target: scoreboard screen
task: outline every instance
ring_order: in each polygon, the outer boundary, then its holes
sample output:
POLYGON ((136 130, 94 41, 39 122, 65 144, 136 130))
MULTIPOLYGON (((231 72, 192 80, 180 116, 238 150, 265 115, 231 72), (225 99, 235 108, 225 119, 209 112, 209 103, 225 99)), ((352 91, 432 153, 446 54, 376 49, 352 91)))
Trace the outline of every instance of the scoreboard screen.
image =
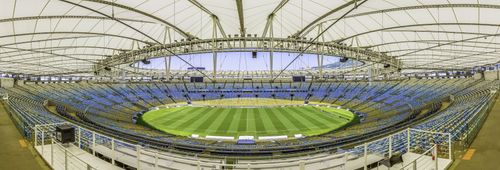
POLYGON ((294 82, 305 82, 305 76, 294 76, 292 77, 293 81, 294 82))
POLYGON ((190 82, 203 82, 203 77, 190 77, 190 82))

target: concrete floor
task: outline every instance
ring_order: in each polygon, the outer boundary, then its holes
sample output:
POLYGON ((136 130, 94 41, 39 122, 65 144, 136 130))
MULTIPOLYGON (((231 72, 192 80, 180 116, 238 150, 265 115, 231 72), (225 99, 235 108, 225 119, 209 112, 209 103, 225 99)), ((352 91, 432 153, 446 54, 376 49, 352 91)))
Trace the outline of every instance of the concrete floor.
POLYGON ((452 170, 500 170, 500 97, 497 98, 494 106, 488 116, 484 124, 476 138, 473 142, 469 149, 477 149, 470 160, 462 160, 462 157, 456 157, 454 164, 449 168, 452 170))
POLYGON ((34 150, 27 141, 19 141, 24 139, 16 128, 6 111, 0 102, 0 170, 29 170, 50 169, 40 157, 36 154, 34 150))

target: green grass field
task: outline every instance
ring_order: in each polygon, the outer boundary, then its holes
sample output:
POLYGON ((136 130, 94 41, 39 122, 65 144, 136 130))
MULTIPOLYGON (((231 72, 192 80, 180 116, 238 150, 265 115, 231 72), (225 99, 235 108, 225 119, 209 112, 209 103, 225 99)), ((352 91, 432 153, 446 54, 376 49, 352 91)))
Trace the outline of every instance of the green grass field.
POLYGON ((252 136, 264 136, 287 135, 290 137, 296 134, 301 134, 309 136, 322 134, 340 128, 355 119, 354 114, 347 110, 317 106, 297 106, 281 107, 259 108, 232 108, 183 106, 181 107, 167 108, 151 111, 144 114, 140 122, 145 123, 146 125, 171 134, 186 136, 193 134, 198 134, 202 136, 210 135, 215 136, 233 136, 235 137, 247 135, 252 136))

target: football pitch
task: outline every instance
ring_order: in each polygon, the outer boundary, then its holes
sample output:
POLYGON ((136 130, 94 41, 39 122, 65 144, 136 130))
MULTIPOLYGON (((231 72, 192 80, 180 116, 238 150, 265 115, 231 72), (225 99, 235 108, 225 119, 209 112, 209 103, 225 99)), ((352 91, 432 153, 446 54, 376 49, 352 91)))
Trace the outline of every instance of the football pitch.
POLYGON ((285 135, 292 137, 296 134, 300 134, 309 136, 322 134, 339 128, 354 120, 355 117, 353 113, 347 110, 320 106, 297 106, 275 107, 251 108, 236 108, 184 106, 179 107, 165 108, 158 110, 149 111, 142 116, 141 122, 151 127, 171 134, 183 136, 189 136, 193 134, 197 134, 201 136, 233 136, 236 138, 239 136, 272 136, 285 135))

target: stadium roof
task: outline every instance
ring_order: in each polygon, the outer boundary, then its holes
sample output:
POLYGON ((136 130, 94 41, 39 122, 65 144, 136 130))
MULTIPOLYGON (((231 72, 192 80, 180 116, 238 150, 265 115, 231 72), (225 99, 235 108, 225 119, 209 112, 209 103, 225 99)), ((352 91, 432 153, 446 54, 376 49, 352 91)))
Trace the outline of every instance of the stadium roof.
POLYGON ((500 1, 496 0, 360 0, 354 1, 342 0, 114 0, 2 0, 0 7, 0 71, 33 74, 54 74, 92 72, 92 66, 97 62, 111 55, 149 45, 169 43, 166 37, 167 27, 171 32, 171 39, 211 39, 215 27, 220 34, 247 34, 263 36, 272 28, 274 37, 303 37, 312 38, 319 34, 318 28, 334 25, 323 34, 324 41, 335 43, 343 43, 350 46, 368 48, 402 60, 405 68, 412 69, 467 68, 496 63, 500 60, 498 49, 500 30, 500 1), (269 22, 273 23, 271 28, 269 22))

